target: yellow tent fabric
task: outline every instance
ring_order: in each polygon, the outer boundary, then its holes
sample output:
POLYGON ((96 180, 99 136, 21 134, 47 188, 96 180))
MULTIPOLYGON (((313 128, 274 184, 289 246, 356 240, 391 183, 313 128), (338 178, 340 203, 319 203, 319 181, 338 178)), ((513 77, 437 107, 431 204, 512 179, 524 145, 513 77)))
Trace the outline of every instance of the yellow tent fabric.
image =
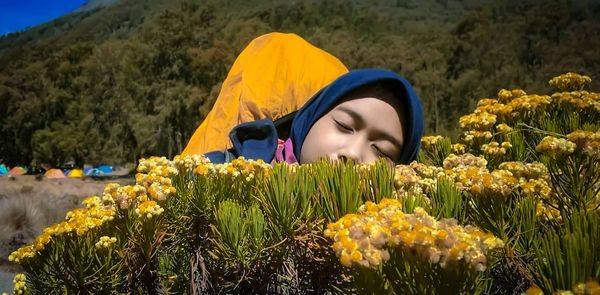
POLYGON ((67 176, 71 178, 80 178, 84 176, 83 170, 79 169, 72 169, 67 176))
POLYGON ((275 120, 299 109, 312 95, 337 78, 348 71, 341 61, 332 55, 314 46, 295 34, 271 33, 256 38, 243 50, 234 63, 223 84, 220 92, 212 109, 193 135, 182 153, 183 155, 200 154, 217 150, 224 150, 232 146, 227 135, 232 128, 241 123, 268 118, 275 120))

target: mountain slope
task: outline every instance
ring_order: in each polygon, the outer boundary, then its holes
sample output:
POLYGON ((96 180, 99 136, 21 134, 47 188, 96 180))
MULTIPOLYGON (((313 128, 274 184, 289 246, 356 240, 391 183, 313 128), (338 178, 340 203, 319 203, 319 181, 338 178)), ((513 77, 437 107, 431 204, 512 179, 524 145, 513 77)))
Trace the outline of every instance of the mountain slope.
POLYGON ((255 1, 142 1, 118 0, 105 7, 94 1, 88 3, 89 7, 29 30, 0 38, 0 137, 6 141, 0 148, 0 158, 9 163, 61 163, 65 161, 109 163, 131 162, 142 156, 157 155, 172 156, 180 152, 196 127, 209 110, 224 78, 235 57, 252 38, 270 31, 293 32, 337 56, 350 68, 381 67, 397 71, 412 81, 424 104, 428 132, 456 135, 455 122, 478 98, 494 96, 500 88, 522 85, 529 91, 543 91, 547 86, 539 82, 566 71, 576 71, 596 78, 591 88, 598 89, 600 78, 600 58, 597 54, 600 44, 600 22, 595 16, 600 14, 599 1, 580 1, 575 4, 563 1, 487 1, 415 0, 343 1, 339 0, 255 1))

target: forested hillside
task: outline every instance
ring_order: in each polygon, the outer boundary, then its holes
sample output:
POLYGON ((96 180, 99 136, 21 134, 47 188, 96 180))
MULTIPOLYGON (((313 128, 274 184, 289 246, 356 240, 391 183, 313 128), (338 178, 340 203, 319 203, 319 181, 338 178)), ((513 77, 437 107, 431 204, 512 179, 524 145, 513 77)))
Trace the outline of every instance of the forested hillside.
POLYGON ((79 11, 46 24, 0 38, 0 159, 10 164, 48 163, 57 164, 72 160, 78 163, 112 163, 133 162, 142 156, 159 155, 172 157, 181 151, 196 128, 210 109, 218 93, 220 85, 236 56, 252 38, 271 31, 293 32, 335 55, 350 68, 379 67, 390 69, 408 77, 424 102, 428 133, 456 135, 457 118, 471 108, 478 98, 494 96, 501 87, 518 85, 531 93, 543 90, 549 78, 568 71, 574 71, 591 76, 597 90, 600 76, 600 1, 535 1, 369 0, 225 1, 143 1, 119 0, 106 7, 79 11))

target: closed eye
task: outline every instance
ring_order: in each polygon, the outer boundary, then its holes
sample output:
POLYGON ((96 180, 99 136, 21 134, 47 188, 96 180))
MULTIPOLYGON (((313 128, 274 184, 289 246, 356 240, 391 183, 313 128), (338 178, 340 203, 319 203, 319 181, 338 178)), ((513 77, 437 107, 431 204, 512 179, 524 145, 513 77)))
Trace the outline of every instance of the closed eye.
POLYGON ((351 132, 354 130, 351 127, 345 124, 340 122, 340 121, 333 119, 333 120, 336 124, 339 129, 345 132, 351 132))
POLYGON ((372 145, 373 149, 374 148, 376 152, 379 156, 379 157, 383 157, 387 158, 391 160, 392 158, 392 157, 384 152, 378 147, 376 145, 372 145))

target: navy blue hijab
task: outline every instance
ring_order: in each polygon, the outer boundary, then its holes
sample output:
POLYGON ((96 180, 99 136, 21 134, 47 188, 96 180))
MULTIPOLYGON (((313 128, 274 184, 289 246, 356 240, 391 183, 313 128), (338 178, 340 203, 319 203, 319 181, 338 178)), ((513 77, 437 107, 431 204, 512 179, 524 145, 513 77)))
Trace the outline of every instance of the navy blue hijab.
MULTIPOLYGON (((407 125, 404 143, 398 164, 407 164, 416 159, 423 131, 424 121, 421 104, 416 94, 408 81, 394 72, 380 69, 361 69, 351 71, 341 76, 315 94, 295 115, 292 122, 290 133, 294 149, 294 154, 300 159, 300 153, 304 140, 314 123, 340 102, 352 91, 367 85, 384 82, 385 87, 392 87, 392 91, 399 100, 404 110, 407 125)), ((236 157, 243 156, 247 159, 262 159, 267 162, 271 162, 274 157, 277 146, 278 135, 274 123, 269 118, 237 125, 229 135, 234 147, 226 152, 212 152, 207 154, 213 163, 227 162, 236 157)))

